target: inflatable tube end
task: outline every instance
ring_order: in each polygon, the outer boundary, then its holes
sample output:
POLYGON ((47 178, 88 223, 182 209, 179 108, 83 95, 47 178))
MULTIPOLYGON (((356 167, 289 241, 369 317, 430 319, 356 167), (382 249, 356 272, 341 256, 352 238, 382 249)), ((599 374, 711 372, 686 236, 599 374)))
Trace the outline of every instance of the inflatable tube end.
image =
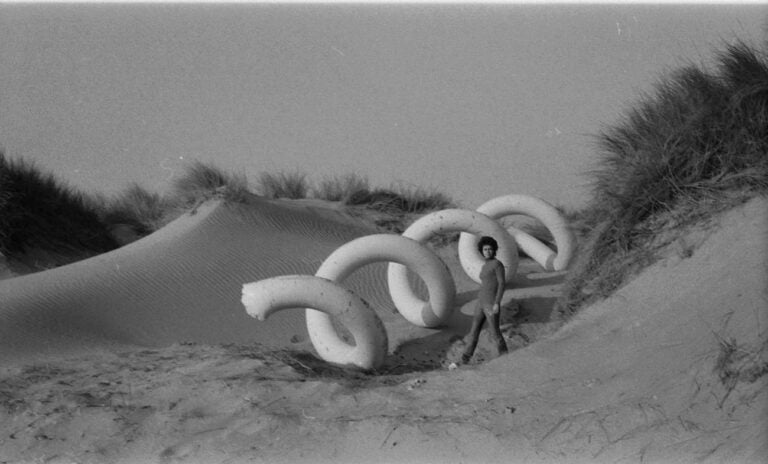
POLYGON ((544 268, 548 271, 555 271, 557 270, 554 262, 558 255, 552 254, 547 257, 547 259, 544 268))
POLYGON ((266 308, 249 286, 253 286, 255 283, 245 284, 244 283, 242 291, 241 302, 245 308, 248 315, 261 321, 265 321, 267 316, 266 311, 269 308, 266 308))

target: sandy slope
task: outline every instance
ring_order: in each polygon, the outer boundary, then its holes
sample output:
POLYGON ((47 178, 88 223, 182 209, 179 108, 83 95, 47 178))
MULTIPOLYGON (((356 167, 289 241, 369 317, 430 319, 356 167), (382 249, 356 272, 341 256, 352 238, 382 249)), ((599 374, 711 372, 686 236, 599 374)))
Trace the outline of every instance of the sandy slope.
MULTIPOLYGON (((154 234, 115 251, 55 269, 0 281, 0 360, 5 363, 57 353, 71 353, 113 344, 136 344, 146 346, 163 346, 180 341, 213 342, 241 342, 258 340, 268 345, 286 345, 306 338, 303 316, 299 311, 281 313, 263 324, 247 316, 239 302, 242 283, 282 274, 312 274, 329 253, 346 241, 372 231, 337 211, 288 202, 271 202, 254 197, 247 204, 225 204, 219 201, 203 204, 192 214, 185 215, 154 234)), ((370 270, 363 269, 357 282, 373 281, 370 270)), ((370 296, 375 299, 385 295, 379 292, 370 296)))
MULTIPOLYGON (((303 311, 282 311, 262 324, 247 315, 240 301, 241 284, 273 276, 289 274, 313 274, 325 258, 339 246, 354 238, 376 231, 324 202, 300 201, 269 201, 252 195, 246 204, 232 204, 216 201, 204 204, 154 234, 115 251, 54 269, 0 281, 0 360, 7 365, 107 348, 113 350, 120 346, 162 347, 176 342, 241 343, 257 342, 267 346, 310 350, 303 311)), ((374 263, 353 273, 345 284, 372 304, 389 327, 391 351, 397 359, 439 365, 448 347, 450 337, 464 333, 469 316, 460 312, 441 330, 417 329, 397 314, 386 287, 386 263, 374 263), (420 349, 424 336, 431 336, 429 349, 420 349), (434 350, 438 339, 442 350, 434 350)), ((554 297, 546 279, 530 284, 522 276, 518 286, 544 288, 544 305, 551 305, 554 297)), ((473 289, 474 285, 457 267, 455 274, 461 288, 473 289)), ((447 261, 458 262, 453 247, 441 251, 447 261)), ((475 295, 473 290, 459 296, 459 303, 467 303, 475 295)), ((530 262, 528 268, 539 268, 530 262)))
MULTIPOLYGON (((585 310, 554 335, 488 363, 452 370, 411 367, 388 375, 363 375, 330 368, 307 355, 265 351, 258 345, 176 345, 166 348, 93 353, 64 360, 8 367, 0 374, 0 462, 462 462, 768 462, 768 252, 768 200, 761 199, 727 213, 716 228, 695 232, 669 247, 666 258, 649 268, 610 298, 585 310)), ((520 287, 507 293, 525 298, 518 319, 521 329, 547 320, 536 312, 552 309, 540 300, 556 290, 556 279, 545 275, 536 291, 520 287)), ((393 339, 407 339, 411 352, 446 349, 446 336, 464 322, 460 313, 449 330, 418 333, 408 332, 391 317, 387 325, 393 339)), ((4 319, 23 329, 36 326, 21 319, 4 309, 4 319)), ((472 304, 468 285, 460 282, 462 310, 472 304)), ((198 239, 185 250, 198 250, 204 240, 198 239)), ((531 273, 518 284, 538 282, 531 273)), ((319 252, 306 246, 301 253, 319 252)))

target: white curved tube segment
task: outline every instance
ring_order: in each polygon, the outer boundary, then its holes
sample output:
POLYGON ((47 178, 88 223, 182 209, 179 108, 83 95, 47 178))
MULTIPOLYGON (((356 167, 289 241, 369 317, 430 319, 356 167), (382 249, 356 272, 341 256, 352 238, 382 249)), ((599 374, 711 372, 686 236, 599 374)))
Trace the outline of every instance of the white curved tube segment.
MULTIPOLYGON (((322 264, 314 275, 340 283, 355 270, 367 264, 379 261, 392 261, 403 264, 418 274, 426 284, 430 301, 425 302, 411 292, 407 292, 402 288, 390 287, 390 294, 399 312, 413 324, 424 327, 432 327, 442 324, 451 314, 456 291, 453 280, 447 267, 433 251, 418 242, 401 236, 388 234, 376 234, 358 238, 336 249, 322 264)), ((308 308, 306 312, 306 323, 311 340, 317 351, 332 352, 342 351, 348 347, 335 331, 331 319, 327 314, 308 308)))
POLYGON ((388 339, 383 323, 379 317, 367 302, 352 292, 329 280, 314 276, 296 275, 289 275, 266 279, 243 285, 241 300, 249 315, 263 321, 274 312, 289 308, 311 307, 333 316, 343 323, 353 336, 356 345, 352 346, 342 342, 344 346, 326 346, 317 350, 320 357, 328 362, 341 365, 351 365, 364 369, 375 369, 382 364, 388 350, 388 339))
MULTIPOLYGON (((516 194, 511 194, 491 199, 476 209, 478 211, 494 219, 515 214, 526 215, 537 219, 543 223, 553 236, 557 247, 556 253, 547 246, 528 234, 511 227, 510 232, 516 239, 521 249, 529 256, 547 270, 552 271, 557 271, 566 269, 572 258, 575 248, 575 239, 566 221, 556 208, 546 201, 528 195, 516 194)), ((477 239, 467 234, 462 234, 459 240, 459 257, 476 249, 477 239)))
MULTIPOLYGON (((424 242, 433 235, 440 233, 453 232, 461 232, 483 236, 491 236, 496 240, 499 246, 497 257, 505 267, 507 281, 511 281, 517 271, 518 259, 517 245, 513 237, 497 222, 484 214, 469 210, 461 209, 447 209, 431 213, 420 218, 408 227, 402 235, 420 242, 424 242)), ((479 276, 484 260, 480 253, 475 249, 474 253, 467 253, 461 260, 462 267, 469 277, 476 282, 480 282, 479 276)), ((389 288, 403 288, 412 293, 408 282, 406 270, 403 266, 396 264, 390 264, 388 271, 389 288)))
POLYGON ((545 270, 554 270, 554 261, 557 255, 551 248, 531 235, 517 228, 509 226, 507 230, 515 239, 519 247, 524 253, 542 266, 545 270))

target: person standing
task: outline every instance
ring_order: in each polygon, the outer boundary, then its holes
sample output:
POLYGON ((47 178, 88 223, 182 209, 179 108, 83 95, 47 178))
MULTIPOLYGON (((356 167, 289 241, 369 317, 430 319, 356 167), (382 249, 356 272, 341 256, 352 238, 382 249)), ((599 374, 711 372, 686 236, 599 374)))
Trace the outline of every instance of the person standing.
POLYGON ((482 236, 478 243, 478 249, 485 259, 480 272, 480 287, 478 292, 477 305, 470 332, 465 340, 465 348, 461 357, 461 361, 464 365, 469 362, 473 355, 477 345, 482 327, 486 320, 488 321, 490 336, 497 350, 497 356, 507 353, 508 349, 500 329, 500 314, 501 302, 505 287, 505 272, 504 265, 495 257, 498 250, 498 242, 490 236, 482 236))

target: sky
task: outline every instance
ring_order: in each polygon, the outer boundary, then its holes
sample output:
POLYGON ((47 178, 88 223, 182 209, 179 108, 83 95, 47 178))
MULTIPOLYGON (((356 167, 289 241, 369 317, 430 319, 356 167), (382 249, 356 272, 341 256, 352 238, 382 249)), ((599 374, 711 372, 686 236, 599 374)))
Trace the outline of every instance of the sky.
POLYGON ((569 208, 583 205, 589 194, 589 172, 598 160, 596 138, 602 130, 619 122, 622 115, 667 72, 691 63, 710 66, 717 51, 738 38, 757 46, 767 41, 768 5, 755 4, 693 5, 626 4, 572 5, 532 4, 234 4, 0 4, 0 147, 6 156, 24 158, 80 190, 113 194, 136 182, 150 190, 164 191, 192 160, 212 163, 226 171, 244 173, 254 184, 261 172, 304 172, 312 182, 351 172, 367 178, 373 186, 417 188, 446 193, 464 207, 475 207, 493 197, 510 193, 530 194, 569 208))

